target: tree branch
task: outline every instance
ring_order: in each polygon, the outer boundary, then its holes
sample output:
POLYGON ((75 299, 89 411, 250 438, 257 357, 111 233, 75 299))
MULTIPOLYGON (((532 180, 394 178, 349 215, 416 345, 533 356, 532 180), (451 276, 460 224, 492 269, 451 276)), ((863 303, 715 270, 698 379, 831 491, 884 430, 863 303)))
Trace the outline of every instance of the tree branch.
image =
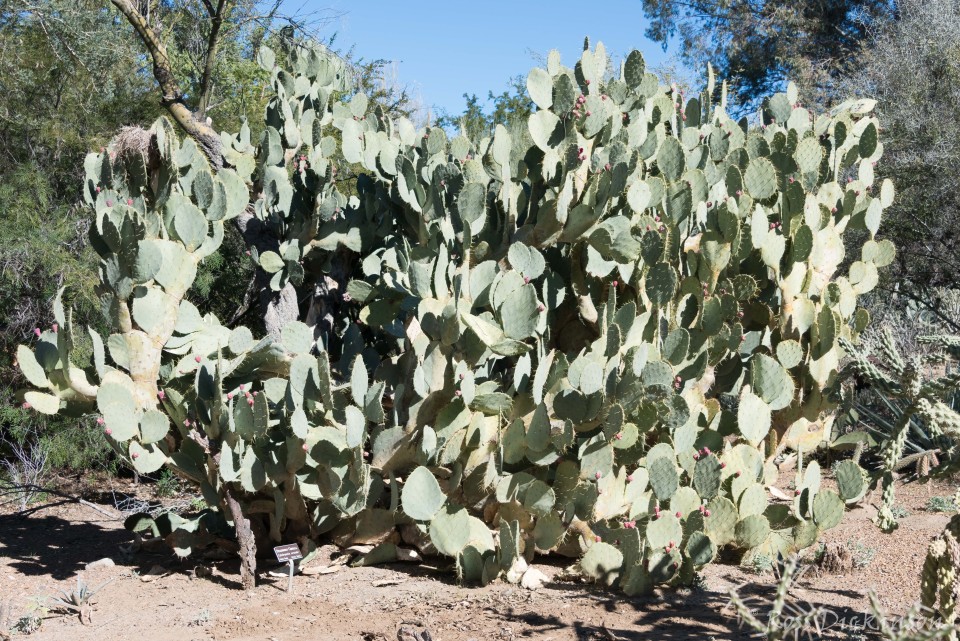
MULTIPOLYGON (((172 70, 171 63, 164 44, 150 27, 143 15, 129 0, 109 0, 120 11, 132 26, 149 52, 154 65, 154 74, 162 94, 161 103, 181 128, 194 139, 204 152, 214 169, 220 169, 223 165, 223 161, 220 138, 215 131, 193 113, 186 104, 181 90, 172 70)), ((224 4, 225 0, 220 0, 220 5, 224 4)))
MULTIPOLYGON (((216 56, 220 42, 220 34, 226 6, 226 0, 219 0, 215 10, 211 11, 211 27, 206 49, 200 91, 200 96, 198 106, 198 114, 204 114, 208 112, 212 90, 212 78, 216 60, 216 56)), ((208 8, 212 10, 212 5, 207 1, 208 8)))

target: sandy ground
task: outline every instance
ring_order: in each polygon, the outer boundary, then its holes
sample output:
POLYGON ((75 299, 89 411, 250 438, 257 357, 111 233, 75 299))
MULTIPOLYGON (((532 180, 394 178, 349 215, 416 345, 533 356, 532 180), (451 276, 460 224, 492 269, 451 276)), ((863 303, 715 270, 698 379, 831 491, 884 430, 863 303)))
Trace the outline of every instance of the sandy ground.
MULTIPOLYGON (((141 639, 145 641, 352 639, 379 640, 416 640, 411 634, 427 630, 434 641, 497 639, 613 640, 624 639, 747 639, 752 635, 740 627, 728 601, 728 591, 736 586, 749 603, 760 604, 771 596, 775 579, 769 574, 756 574, 731 565, 714 564, 705 569, 702 585, 692 590, 664 591, 650 598, 634 598, 581 583, 552 580, 543 588, 532 592, 499 581, 483 588, 459 587, 448 572, 407 564, 355 569, 346 567, 334 574, 295 577, 294 593, 286 593, 286 578, 263 577, 255 590, 246 594, 238 588, 238 564, 231 560, 209 563, 212 576, 191 578, 196 562, 179 562, 170 554, 139 553, 125 558, 119 547, 132 539, 118 519, 109 518, 85 505, 53 500, 25 515, 0 514, 0 607, 5 606, 9 624, 30 611, 38 615, 39 629, 28 636, 32 640, 106 641, 112 639, 141 639), (41 607, 49 596, 74 588, 78 571, 91 587, 113 580, 95 596, 91 623, 83 626, 77 616, 41 607), (147 583, 139 577, 158 564, 170 572, 147 583), (86 563, 106 557, 114 559, 115 566, 86 570, 86 563)), ((949 516, 923 510, 930 496, 951 496, 957 487, 947 484, 910 484, 898 488, 898 503, 909 511, 896 535, 884 535, 869 521, 874 511, 869 505, 850 511, 842 524, 826 534, 825 541, 856 545, 861 559, 873 555, 865 567, 843 574, 822 574, 809 567, 792 593, 794 607, 823 606, 830 609, 831 638, 856 638, 838 628, 839 620, 862 622, 871 588, 891 614, 903 614, 919 596, 919 573, 928 541, 941 531, 949 516)), ((535 565, 551 578, 558 576, 570 560, 538 559, 535 565)))

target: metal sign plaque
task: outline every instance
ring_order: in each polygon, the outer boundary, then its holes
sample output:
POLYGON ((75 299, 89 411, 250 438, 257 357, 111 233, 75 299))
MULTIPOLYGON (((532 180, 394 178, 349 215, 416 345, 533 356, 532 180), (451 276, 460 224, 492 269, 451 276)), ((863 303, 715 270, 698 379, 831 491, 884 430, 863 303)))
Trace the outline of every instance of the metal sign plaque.
POLYGON ((274 552, 276 557, 279 562, 287 562, 304 558, 302 557, 298 544, 294 543, 274 547, 274 552))

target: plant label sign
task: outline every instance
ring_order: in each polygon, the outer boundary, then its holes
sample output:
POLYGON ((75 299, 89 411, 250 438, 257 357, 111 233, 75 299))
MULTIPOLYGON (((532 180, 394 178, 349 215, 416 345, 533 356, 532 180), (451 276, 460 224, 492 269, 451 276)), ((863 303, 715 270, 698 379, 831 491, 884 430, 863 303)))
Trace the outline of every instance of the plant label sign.
POLYGON ((304 558, 302 557, 298 544, 294 543, 274 547, 274 552, 276 557, 279 562, 290 562, 304 558))
POLYGON ((304 558, 302 557, 298 544, 294 543, 274 547, 274 552, 277 559, 280 563, 288 562, 288 592, 292 592, 293 583, 294 565, 294 561, 304 558))

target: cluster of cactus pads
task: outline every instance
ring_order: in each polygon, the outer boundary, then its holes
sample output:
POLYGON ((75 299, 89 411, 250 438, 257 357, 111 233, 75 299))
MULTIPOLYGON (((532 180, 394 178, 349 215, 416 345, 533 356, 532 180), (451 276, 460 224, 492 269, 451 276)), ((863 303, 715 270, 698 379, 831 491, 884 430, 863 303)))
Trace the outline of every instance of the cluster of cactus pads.
MULTIPOLYGON (((582 572, 633 595, 661 584, 685 584, 725 546, 773 557, 810 546, 866 490, 865 474, 854 462, 844 463, 838 492, 821 487, 817 463, 798 467, 793 503, 769 501, 777 453, 810 451, 830 437, 843 339, 855 341, 869 319, 856 300, 876 285, 878 269, 893 260, 893 245, 872 239, 894 188, 874 181, 873 167, 882 150, 869 100, 845 104, 826 115, 799 106, 793 86, 765 102, 759 125, 727 116, 725 84, 690 97, 658 81, 635 50, 611 77, 604 47, 586 47, 574 68, 564 67, 556 51, 526 82, 536 110, 528 119, 478 142, 387 116, 361 93, 350 96, 342 64, 321 49, 293 49, 284 70, 266 48, 259 56, 274 86, 262 138, 254 147, 248 130, 222 136, 227 168, 213 173, 201 150, 158 120, 145 151, 110 148, 88 157, 85 196, 95 214, 90 241, 100 255, 104 309, 115 331, 105 340, 91 331, 93 363, 81 368, 70 360, 76 332, 58 301, 56 327, 18 351, 23 372, 34 388, 24 399, 40 412, 97 412, 109 443, 139 472, 151 473, 166 465, 197 485, 232 524, 234 499, 262 542, 317 539, 377 545, 371 559, 390 560, 402 540, 452 558, 463 580, 488 582, 544 551, 579 557, 582 572), (276 249, 250 248, 251 259, 269 276, 272 289, 323 280, 334 259, 356 258, 329 336, 315 321, 287 323, 280 336, 256 340, 248 328, 229 329, 187 300, 198 262, 219 248, 226 222, 243 213, 279 239, 276 249), (844 233, 864 231, 859 257, 845 262, 844 233), (357 179, 338 182, 337 169, 357 179)), ((215 538, 201 523, 176 529, 177 550, 186 554, 215 538)))

